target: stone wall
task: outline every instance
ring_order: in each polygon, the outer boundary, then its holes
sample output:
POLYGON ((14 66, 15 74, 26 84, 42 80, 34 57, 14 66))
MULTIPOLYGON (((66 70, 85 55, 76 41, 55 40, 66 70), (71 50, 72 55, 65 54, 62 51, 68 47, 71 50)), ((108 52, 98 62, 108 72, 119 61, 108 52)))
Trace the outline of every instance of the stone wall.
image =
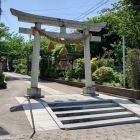
POLYGON ((140 90, 136 90, 123 88, 111 87, 106 86, 102 85, 100 85, 96 84, 95 86, 95 90, 101 92, 103 92, 115 95, 127 97, 129 98, 140 99, 140 90))
MULTIPOLYGON (((136 90, 123 88, 112 87, 96 84, 94 85, 92 86, 94 86, 96 91, 107 93, 111 95, 123 96, 124 97, 136 99, 138 99, 136 100, 140 99, 140 90, 136 90)), ((70 81, 55 79, 48 79, 48 80, 59 83, 64 84, 71 86, 73 86, 81 88, 85 86, 85 84, 83 83, 70 81)))

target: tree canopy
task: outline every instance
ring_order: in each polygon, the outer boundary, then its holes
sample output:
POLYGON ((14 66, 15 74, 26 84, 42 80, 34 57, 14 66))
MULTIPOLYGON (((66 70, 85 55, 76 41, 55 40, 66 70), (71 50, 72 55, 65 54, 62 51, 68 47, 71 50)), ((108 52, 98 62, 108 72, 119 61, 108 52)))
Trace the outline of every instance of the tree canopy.
POLYGON ((125 35, 127 46, 132 47, 130 48, 140 47, 140 43, 139 45, 140 39, 140 35, 139 37, 140 31, 140 13, 136 12, 140 9, 139 4, 140 4, 140 1, 136 0, 122 0, 117 3, 114 3, 112 8, 103 9, 100 16, 91 18, 92 19, 88 19, 89 22, 103 22, 101 21, 107 22, 107 27, 106 25, 104 35, 106 38, 108 42, 109 40, 113 43, 119 41, 122 35, 125 35), (134 8, 136 7, 139 7, 139 8, 134 8))
POLYGON ((22 52, 23 50, 24 38, 21 36, 17 34, 11 33, 9 33, 9 28, 4 25, 4 23, 0 23, 0 51, 8 53, 8 58, 10 59, 14 59, 15 57, 17 58, 22 57, 20 56, 24 54, 22 52))

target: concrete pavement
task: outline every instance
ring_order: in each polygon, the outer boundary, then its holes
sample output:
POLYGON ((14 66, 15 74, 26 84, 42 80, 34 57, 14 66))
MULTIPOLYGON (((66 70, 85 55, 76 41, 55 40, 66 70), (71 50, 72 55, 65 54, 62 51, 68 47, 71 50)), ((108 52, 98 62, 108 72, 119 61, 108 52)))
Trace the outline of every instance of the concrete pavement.
MULTIPOLYGON (((140 123, 112 126, 104 127, 88 129, 78 130, 60 130, 58 126, 49 115, 49 112, 39 104, 35 105, 42 110, 41 112, 43 116, 48 113, 47 118, 41 117, 36 117, 37 121, 46 121, 44 127, 42 123, 38 123, 37 129, 37 133, 31 138, 30 137, 33 131, 31 125, 31 121, 29 113, 21 104, 27 104, 25 98, 22 97, 26 94, 27 89, 30 85, 29 79, 31 77, 13 73, 6 73, 7 77, 8 89, 4 90, 0 90, 0 127, 0 139, 11 139, 11 140, 15 139, 38 139, 43 140, 47 139, 54 140, 76 140, 80 139, 83 140, 87 139, 106 140, 140 140, 140 123), (50 118, 51 120, 48 124, 47 122, 50 118)), ((88 100, 93 100, 93 98, 89 96, 85 96, 81 95, 83 89, 51 82, 39 81, 39 85, 42 89, 42 93, 46 97, 42 99, 47 102, 58 101, 67 101, 88 100)), ((99 98, 106 98, 104 99, 113 98, 118 102, 122 101, 123 105, 129 106, 134 111, 139 112, 140 106, 129 101, 125 99, 120 99, 106 95, 100 94, 99 98)), ((37 103, 33 99, 32 102, 37 103)), ((35 114, 38 114, 39 109, 35 114)))

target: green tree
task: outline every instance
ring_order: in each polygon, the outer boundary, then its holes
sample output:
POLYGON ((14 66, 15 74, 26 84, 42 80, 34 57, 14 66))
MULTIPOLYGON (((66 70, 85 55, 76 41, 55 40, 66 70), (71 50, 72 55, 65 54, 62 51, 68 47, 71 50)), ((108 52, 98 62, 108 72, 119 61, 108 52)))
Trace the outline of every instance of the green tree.
POLYGON ((6 40, 9 42, 8 49, 8 53, 9 59, 13 59, 12 60, 21 58, 23 55, 23 50, 24 38, 21 36, 17 34, 12 34, 9 38, 9 40, 6 40))
POLYGON ((140 13, 138 9, 139 5, 140 2, 136 0, 122 0, 118 2, 111 5, 114 7, 104 9, 100 12, 100 16, 91 18, 86 21, 95 23, 102 22, 107 22, 107 26, 99 33, 97 33, 93 32, 94 35, 99 35, 102 37, 102 41, 99 43, 94 43, 94 42, 90 44, 91 46, 91 51, 92 57, 102 57, 106 51, 108 51, 112 50, 114 52, 111 54, 111 58, 114 58, 116 64, 118 65, 122 65, 122 35, 126 36, 125 37, 125 44, 127 47, 128 48, 140 48, 140 23, 140 13), (102 49, 105 48, 106 48, 106 50, 102 49))
MULTIPOLYGON (((132 48, 135 47, 140 47, 139 43, 140 39, 140 35, 139 37, 140 31, 140 13, 135 10, 134 5, 129 5, 131 4, 127 2, 131 0, 127 0, 122 0, 117 3, 113 4, 113 8, 109 9, 104 9, 103 8, 101 17, 104 16, 109 15, 108 21, 108 25, 106 26, 110 27, 109 25, 111 24, 112 25, 111 28, 109 28, 108 33, 108 35, 111 35, 113 31, 121 37, 121 35, 125 35, 126 41, 126 46, 128 46, 132 48)), ((132 2, 133 0, 130 1, 132 2)))
POLYGON ((130 50, 127 56, 127 74, 129 75, 128 79, 129 77, 128 81, 129 79, 129 86, 132 88, 136 89, 140 89, 140 56, 139 58, 140 54, 140 49, 135 48, 135 49, 130 50))
POLYGON ((4 23, 0 23, 0 51, 7 52, 8 48, 8 44, 7 40, 10 36, 9 32, 9 28, 7 27, 6 27, 4 23))
POLYGON ((16 59, 22 58, 23 54, 23 48, 24 38, 21 36, 17 34, 11 33, 9 33, 9 28, 5 26, 5 24, 4 23, 0 23, 0 51, 8 53, 7 54, 7 55, 5 59, 11 60, 10 63, 11 61, 10 65, 12 70, 12 61, 14 60, 18 60, 16 59))

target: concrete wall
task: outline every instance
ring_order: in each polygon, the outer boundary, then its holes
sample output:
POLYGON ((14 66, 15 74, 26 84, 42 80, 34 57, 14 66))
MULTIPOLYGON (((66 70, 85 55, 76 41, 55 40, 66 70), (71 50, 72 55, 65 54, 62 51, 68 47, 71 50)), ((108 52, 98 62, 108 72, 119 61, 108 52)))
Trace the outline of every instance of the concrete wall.
MULTIPOLYGON (((114 95, 121 96, 129 98, 138 99, 136 100, 140 99, 140 90, 136 90, 123 88, 111 87, 106 86, 102 85, 100 85, 96 84, 95 86, 94 84, 95 90, 96 91, 102 92, 114 95)), ((81 88, 86 86, 84 85, 86 84, 77 82, 69 81, 62 80, 56 79, 48 79, 48 80, 59 83, 68 85, 77 87, 81 88)))

